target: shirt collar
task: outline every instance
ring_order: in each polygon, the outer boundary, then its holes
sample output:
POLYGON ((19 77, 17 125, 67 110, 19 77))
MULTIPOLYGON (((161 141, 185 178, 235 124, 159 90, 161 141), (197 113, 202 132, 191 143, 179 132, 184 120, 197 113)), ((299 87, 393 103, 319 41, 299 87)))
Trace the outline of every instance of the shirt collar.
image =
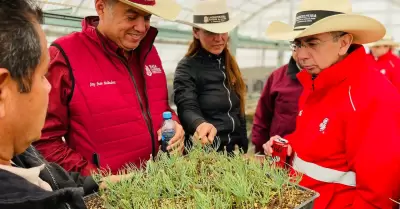
POLYGON ((297 79, 296 75, 300 72, 300 69, 296 62, 293 58, 294 57, 291 57, 289 62, 288 65, 287 75, 292 79, 294 80, 298 80, 297 79))
POLYGON ((45 190, 50 191, 52 191, 52 189, 50 185, 46 182, 45 182, 39 177, 40 173, 45 167, 44 163, 40 166, 29 168, 23 168, 11 166, 4 165, 0 165, 0 169, 2 169, 12 173, 21 177, 25 179, 31 183, 40 187, 45 190))

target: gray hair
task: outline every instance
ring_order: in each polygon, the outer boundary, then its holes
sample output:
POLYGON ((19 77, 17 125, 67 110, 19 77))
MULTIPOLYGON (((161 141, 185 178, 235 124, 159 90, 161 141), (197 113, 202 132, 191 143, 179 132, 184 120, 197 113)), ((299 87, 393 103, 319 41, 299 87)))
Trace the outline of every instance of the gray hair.
POLYGON ((39 65, 42 54, 41 44, 39 35, 35 27, 35 24, 40 24, 43 20, 43 15, 39 5, 35 4, 36 1, 30 0, 0 0, 0 68, 4 68, 8 70, 13 80, 17 81, 21 92, 29 92, 32 84, 32 77, 37 66, 39 65))
POLYGON ((335 41, 336 43, 339 39, 339 38, 347 34, 347 32, 339 31, 333 31, 335 32, 330 32, 331 36, 332 35, 334 43, 335 41))

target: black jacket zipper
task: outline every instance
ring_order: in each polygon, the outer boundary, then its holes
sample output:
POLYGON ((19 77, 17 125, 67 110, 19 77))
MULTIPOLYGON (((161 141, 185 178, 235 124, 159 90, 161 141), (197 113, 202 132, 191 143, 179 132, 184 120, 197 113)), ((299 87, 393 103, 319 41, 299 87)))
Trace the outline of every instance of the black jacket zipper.
MULTIPOLYGON (((54 176, 51 172, 49 168, 48 168, 46 163, 39 157, 37 152, 36 152, 33 148, 32 151, 38 160, 45 165, 45 168, 46 170, 49 174, 53 182, 54 186, 57 189, 55 190, 59 190, 60 189, 56 181, 54 176)), ((70 205, 67 203, 65 203, 65 204, 67 208, 67 209, 71 209, 70 205)))

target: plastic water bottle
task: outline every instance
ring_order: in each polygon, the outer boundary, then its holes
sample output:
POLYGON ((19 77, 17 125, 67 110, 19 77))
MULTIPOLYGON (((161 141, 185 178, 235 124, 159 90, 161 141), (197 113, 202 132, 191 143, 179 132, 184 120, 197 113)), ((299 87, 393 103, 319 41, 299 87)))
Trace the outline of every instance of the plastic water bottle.
POLYGON ((172 113, 170 112, 165 112, 164 111, 163 116, 164 121, 161 129, 162 135, 162 139, 161 150, 164 152, 168 152, 167 149, 169 141, 174 137, 175 133, 175 123, 172 119, 172 113))

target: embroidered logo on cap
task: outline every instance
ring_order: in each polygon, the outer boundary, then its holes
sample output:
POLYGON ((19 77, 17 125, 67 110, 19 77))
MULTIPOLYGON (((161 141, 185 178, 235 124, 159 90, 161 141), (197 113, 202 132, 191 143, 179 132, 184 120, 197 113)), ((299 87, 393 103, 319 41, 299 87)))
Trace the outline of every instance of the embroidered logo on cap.
POLYGON ((331 11, 319 10, 309 10, 311 11, 306 11, 298 12, 296 15, 296 19, 294 28, 296 29, 294 30, 304 30, 303 26, 304 27, 305 27, 309 26, 318 21, 327 17, 340 14, 344 14, 340 12, 331 11), (297 27, 301 27, 302 28, 297 28, 297 27))
POLYGON ((193 22, 196 24, 218 23, 222 23, 230 21, 229 20, 229 13, 222 13, 224 14, 206 15, 194 15, 193 18, 193 22))
POLYGON ((133 3, 141 4, 143 5, 147 5, 154 6, 156 4, 156 0, 127 0, 133 3))

